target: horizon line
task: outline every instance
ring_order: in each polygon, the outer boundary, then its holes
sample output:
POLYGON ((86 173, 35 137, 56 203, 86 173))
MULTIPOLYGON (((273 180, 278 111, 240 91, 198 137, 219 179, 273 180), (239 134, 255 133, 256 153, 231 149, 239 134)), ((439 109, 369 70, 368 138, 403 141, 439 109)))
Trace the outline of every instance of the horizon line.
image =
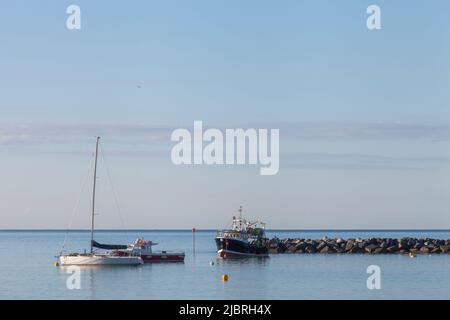
MULTIPOLYGON (((339 229, 280 229, 264 229, 269 232, 284 231, 311 232, 353 232, 357 231, 368 232, 387 231, 392 232, 404 232, 411 231, 415 232, 419 231, 436 232, 450 232, 450 229, 427 229, 411 228, 405 229, 393 228, 381 229, 377 228, 371 229, 359 229, 355 228, 339 229)), ((87 228, 85 229, 75 229, 53 228, 48 229, 44 228, 12 228, 10 229, 0 229, 0 232, 12 232, 17 231, 21 232, 26 231, 39 231, 62 232, 90 232, 91 230, 87 228)), ((95 232, 126 232, 149 231, 174 231, 193 232, 192 228, 160 228, 156 229, 96 229, 95 232)), ((224 229, 219 229, 203 228, 199 229, 195 228, 195 232, 208 232, 222 230, 224 229)))

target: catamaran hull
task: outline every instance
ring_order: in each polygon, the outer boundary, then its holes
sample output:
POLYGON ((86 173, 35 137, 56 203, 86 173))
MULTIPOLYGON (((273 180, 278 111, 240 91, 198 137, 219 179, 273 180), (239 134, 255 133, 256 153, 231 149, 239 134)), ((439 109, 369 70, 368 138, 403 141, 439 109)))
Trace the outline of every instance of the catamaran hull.
POLYGON ((109 265, 113 266, 124 265, 142 265, 143 261, 140 257, 128 256, 99 256, 96 255, 92 256, 60 256, 58 261, 61 266, 65 266, 76 265, 80 266, 103 265, 109 265))

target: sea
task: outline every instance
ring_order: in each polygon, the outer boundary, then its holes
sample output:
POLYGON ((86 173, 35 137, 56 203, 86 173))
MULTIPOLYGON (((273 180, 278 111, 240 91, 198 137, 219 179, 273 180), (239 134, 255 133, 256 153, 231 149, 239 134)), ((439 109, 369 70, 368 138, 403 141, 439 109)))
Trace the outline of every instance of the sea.
MULTIPOLYGON (((102 267, 83 267, 77 270, 55 266, 56 256, 63 247, 69 252, 89 250, 90 231, 23 230, 0 231, 0 299, 217 299, 399 299, 450 299, 450 254, 418 255, 415 259, 405 255, 274 254, 267 258, 254 258, 235 260, 221 260, 217 258, 214 239, 217 231, 207 230, 198 230, 193 235, 192 230, 109 230, 96 231, 95 240, 104 243, 130 243, 140 236, 158 243, 153 250, 183 250, 186 254, 185 263, 159 264, 148 264, 140 266, 102 267), (377 271, 378 285, 373 286, 374 265, 377 271), (228 275, 228 282, 221 281, 224 274, 228 275), (74 275, 78 276, 77 285, 73 283, 74 275)), ((450 231, 381 231, 354 230, 348 231, 333 231, 271 230, 267 232, 268 237, 319 239, 325 236, 347 238, 389 237, 393 238, 410 237, 450 238, 450 231)))

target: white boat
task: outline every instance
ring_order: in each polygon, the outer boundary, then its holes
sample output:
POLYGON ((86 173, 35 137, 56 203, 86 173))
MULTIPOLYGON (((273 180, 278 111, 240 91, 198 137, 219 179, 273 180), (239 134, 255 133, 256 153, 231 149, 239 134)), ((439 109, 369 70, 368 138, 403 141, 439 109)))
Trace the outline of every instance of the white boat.
POLYGON ((144 263, 172 262, 184 262, 185 257, 185 253, 181 251, 153 251, 151 247, 158 244, 151 241, 144 240, 143 238, 138 238, 135 242, 129 245, 124 249, 119 248, 121 246, 115 246, 120 250, 113 251, 114 254, 121 255, 135 255, 139 256, 143 259, 144 263))
POLYGON ((144 262, 140 256, 130 254, 128 255, 117 255, 117 254, 108 252, 104 253, 98 253, 94 252, 94 244, 96 243, 94 239, 95 213, 96 179, 97 181, 97 166, 99 143, 100 137, 97 137, 95 155, 94 178, 93 184, 92 205, 91 228, 91 236, 90 253, 80 253, 60 254, 58 257, 57 265, 64 266, 77 265, 81 266, 100 265, 109 265, 113 266, 122 265, 142 265, 144 262))
POLYGON ((132 256, 117 256, 109 254, 73 254, 71 255, 65 255, 59 256, 59 264, 62 266, 77 265, 81 266, 92 265, 140 265, 144 263, 140 257, 132 256))

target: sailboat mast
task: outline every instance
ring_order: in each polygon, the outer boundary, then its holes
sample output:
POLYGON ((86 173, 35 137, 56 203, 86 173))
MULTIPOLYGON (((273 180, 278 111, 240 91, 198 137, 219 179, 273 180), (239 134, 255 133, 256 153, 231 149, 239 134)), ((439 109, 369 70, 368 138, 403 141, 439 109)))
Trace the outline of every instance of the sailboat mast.
POLYGON ((95 206, 96 186, 97 174, 97 167, 98 153, 99 143, 100 137, 97 137, 96 144, 95 158, 94 171, 93 185, 92 202, 92 207, 91 228, 91 244, 90 249, 91 255, 93 252, 94 230, 94 226, 95 206))

